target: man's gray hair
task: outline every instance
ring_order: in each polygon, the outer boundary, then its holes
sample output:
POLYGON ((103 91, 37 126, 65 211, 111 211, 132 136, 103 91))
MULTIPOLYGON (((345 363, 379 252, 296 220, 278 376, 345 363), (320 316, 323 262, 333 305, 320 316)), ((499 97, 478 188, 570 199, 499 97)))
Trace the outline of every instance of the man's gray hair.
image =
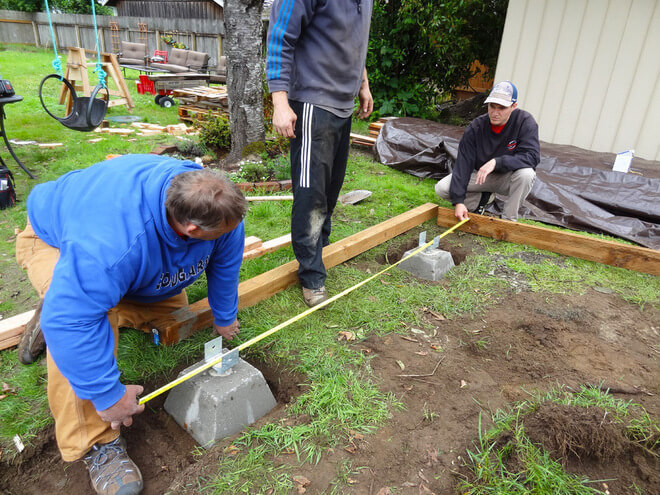
POLYGON ((206 231, 214 230, 224 223, 232 223, 243 219, 247 209, 247 201, 237 186, 218 171, 207 169, 202 169, 182 173, 174 177, 166 193, 166 210, 177 222, 183 225, 191 223, 206 231))

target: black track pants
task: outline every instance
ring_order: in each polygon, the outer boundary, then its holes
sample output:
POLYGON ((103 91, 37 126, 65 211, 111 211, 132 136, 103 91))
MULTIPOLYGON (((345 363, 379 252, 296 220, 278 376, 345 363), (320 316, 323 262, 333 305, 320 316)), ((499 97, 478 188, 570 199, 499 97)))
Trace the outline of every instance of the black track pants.
POLYGON ((340 118, 327 111, 309 104, 291 101, 290 104, 297 116, 295 131, 296 138, 291 140, 291 169, 293 196, 291 230, 293 251, 299 263, 298 276, 303 287, 315 289, 323 286, 325 282, 326 272, 322 259, 322 248, 328 244, 331 227, 331 218, 344 179, 349 149, 351 118, 340 118))

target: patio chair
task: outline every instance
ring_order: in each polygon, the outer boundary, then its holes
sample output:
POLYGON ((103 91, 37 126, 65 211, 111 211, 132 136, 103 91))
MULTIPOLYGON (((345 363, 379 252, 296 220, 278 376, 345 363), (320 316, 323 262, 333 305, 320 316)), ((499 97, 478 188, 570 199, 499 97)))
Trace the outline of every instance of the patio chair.
POLYGON ((138 43, 123 41, 121 41, 121 51, 119 54, 118 61, 121 66, 146 66, 148 62, 147 45, 143 43, 138 43))

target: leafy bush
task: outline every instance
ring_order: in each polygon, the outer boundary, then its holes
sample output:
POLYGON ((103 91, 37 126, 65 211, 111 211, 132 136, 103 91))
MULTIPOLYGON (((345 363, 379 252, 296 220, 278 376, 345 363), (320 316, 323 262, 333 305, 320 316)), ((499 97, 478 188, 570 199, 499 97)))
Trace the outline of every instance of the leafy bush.
POLYGON ((268 168, 263 162, 253 162, 250 161, 242 163, 240 171, 236 175, 236 182, 260 182, 268 180, 270 175, 268 168))
POLYGON ((195 127, 200 129, 199 137, 200 143, 210 149, 229 150, 231 147, 231 141, 230 126, 228 118, 224 116, 213 116, 209 114, 207 119, 203 120, 195 120, 195 127))
POLYGON ((181 140, 176 143, 176 146, 179 152, 186 156, 202 156, 206 154, 207 150, 204 144, 188 139, 184 140, 181 140))
POLYGON ((426 118, 432 117, 437 100, 455 87, 466 84, 471 75, 470 66, 474 60, 478 60, 494 72, 503 30, 507 4, 507 0, 448 0, 441 2, 434 0, 375 0, 367 64, 371 89, 376 106, 375 116, 384 115, 408 115, 426 118))

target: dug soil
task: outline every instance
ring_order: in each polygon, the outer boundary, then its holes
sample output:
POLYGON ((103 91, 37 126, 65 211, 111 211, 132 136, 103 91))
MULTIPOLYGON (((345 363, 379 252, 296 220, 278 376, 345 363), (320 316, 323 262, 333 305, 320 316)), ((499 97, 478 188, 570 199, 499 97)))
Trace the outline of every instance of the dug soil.
MULTIPOLYGON (((449 319, 423 307, 417 308, 429 324, 420 329, 401 321, 401 333, 348 343, 367 357, 381 390, 393 393, 406 408, 393 410, 390 420, 372 435, 355 435, 327 453, 318 464, 295 468, 293 474, 309 481, 305 493, 342 493, 378 495, 397 494, 456 494, 457 483, 467 474, 463 467, 467 449, 474 449, 480 417, 485 428, 493 411, 529 397, 532 391, 547 391, 559 385, 576 389, 581 385, 595 385, 610 389, 614 396, 643 405, 654 419, 660 418, 659 311, 647 305, 643 310, 612 293, 590 289, 582 295, 558 295, 532 292, 514 273, 500 273, 503 278, 510 278, 510 292, 499 295, 497 303, 478 316, 449 319), (340 485, 333 485, 348 464, 353 468, 340 485)), ((660 452, 648 453, 630 444, 601 410, 546 405, 527 417, 526 429, 534 441, 545 446, 572 473, 599 481, 591 487, 614 494, 635 493, 633 485, 647 494, 660 493, 660 452)), ((230 437, 201 455, 194 442, 164 411, 156 399, 125 433, 131 455, 140 467, 145 479, 145 494, 200 493, 199 486, 217 471, 218 458, 232 453, 230 437)), ((83 463, 66 464, 59 460, 52 432, 41 438, 13 465, 0 465, 0 493, 17 494, 69 493, 74 494, 92 493, 83 463)), ((277 421, 284 417, 286 403, 300 393, 304 377, 292 375, 263 363, 253 363, 261 369, 278 399, 278 407, 258 423, 277 421)), ((460 247, 447 246, 460 263, 469 252, 470 236, 464 235, 460 247)), ((294 454, 281 456, 276 462, 297 466, 294 454)), ((401 253, 387 253, 390 264, 401 253)), ((303 417, 287 421, 306 421, 303 417)))

